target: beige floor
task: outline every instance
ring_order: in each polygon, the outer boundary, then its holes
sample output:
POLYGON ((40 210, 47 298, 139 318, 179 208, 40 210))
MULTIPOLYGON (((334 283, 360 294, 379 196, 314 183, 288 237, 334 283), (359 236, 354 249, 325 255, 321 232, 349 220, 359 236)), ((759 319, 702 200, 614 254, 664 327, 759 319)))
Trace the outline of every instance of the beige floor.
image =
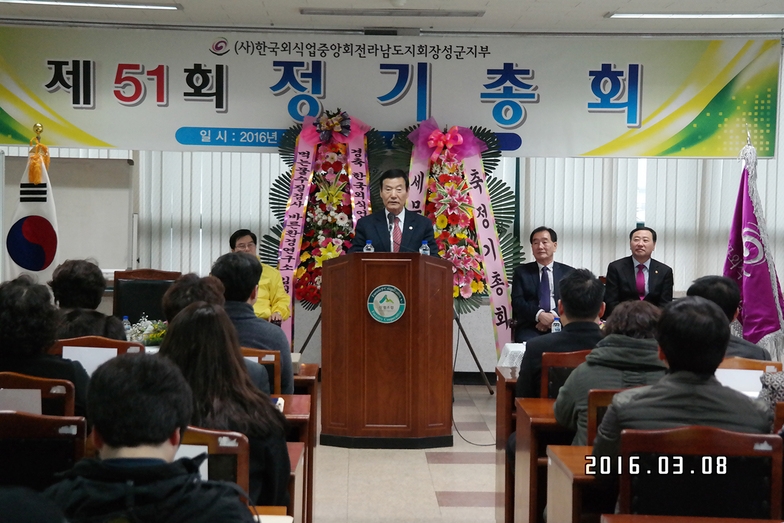
POLYGON ((314 516, 315 523, 469 522, 482 523, 495 521, 495 504, 501 501, 495 490, 495 396, 490 396, 486 388, 479 386, 455 386, 454 421, 463 438, 453 429, 455 445, 448 448, 423 450, 365 450, 316 446, 314 516))

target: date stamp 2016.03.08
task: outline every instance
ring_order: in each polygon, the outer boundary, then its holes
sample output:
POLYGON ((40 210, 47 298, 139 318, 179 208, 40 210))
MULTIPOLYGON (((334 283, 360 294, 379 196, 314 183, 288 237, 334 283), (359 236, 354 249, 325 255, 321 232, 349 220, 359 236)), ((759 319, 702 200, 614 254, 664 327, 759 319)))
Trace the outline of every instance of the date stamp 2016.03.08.
POLYGON ((599 456, 587 455, 585 469, 585 475, 622 474, 626 469, 630 475, 644 474, 649 475, 710 475, 717 474, 722 475, 727 473, 727 456, 687 456, 687 460, 681 455, 658 455, 655 460, 648 459, 641 465, 640 456, 630 455, 626 461, 623 456, 599 456))

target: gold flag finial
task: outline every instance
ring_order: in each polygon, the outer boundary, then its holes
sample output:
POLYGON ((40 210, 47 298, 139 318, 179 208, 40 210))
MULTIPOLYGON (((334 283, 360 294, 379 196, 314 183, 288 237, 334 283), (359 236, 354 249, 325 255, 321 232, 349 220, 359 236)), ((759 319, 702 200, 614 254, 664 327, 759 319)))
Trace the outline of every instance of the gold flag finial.
POLYGON ((31 148, 28 155, 30 159, 28 173, 29 182, 37 185, 42 182, 42 165, 48 170, 50 159, 48 149, 40 140, 40 136, 43 131, 43 126, 40 122, 33 125, 33 129, 36 134, 35 138, 31 139, 30 144, 31 148))

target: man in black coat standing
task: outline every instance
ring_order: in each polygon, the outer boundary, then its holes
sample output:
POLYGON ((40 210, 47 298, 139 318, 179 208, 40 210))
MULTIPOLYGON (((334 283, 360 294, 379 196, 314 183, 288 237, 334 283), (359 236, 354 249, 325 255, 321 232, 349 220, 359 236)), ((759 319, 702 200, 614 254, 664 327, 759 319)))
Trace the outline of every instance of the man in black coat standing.
POLYGON ((431 256, 438 256, 438 248, 435 242, 432 222, 427 218, 415 212, 405 210, 409 190, 409 177, 403 170, 391 169, 382 173, 380 181, 380 195, 384 205, 384 210, 361 218, 357 223, 354 238, 349 252, 362 252, 368 240, 376 252, 394 252, 417 253, 424 242, 428 244, 431 256))

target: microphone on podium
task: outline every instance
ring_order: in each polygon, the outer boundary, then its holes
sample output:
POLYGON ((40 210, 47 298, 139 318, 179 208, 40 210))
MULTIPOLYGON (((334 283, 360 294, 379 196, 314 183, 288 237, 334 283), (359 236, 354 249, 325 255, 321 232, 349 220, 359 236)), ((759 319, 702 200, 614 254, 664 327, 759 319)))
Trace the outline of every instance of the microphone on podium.
POLYGON ((394 225, 394 221, 395 217, 392 213, 388 213, 387 217, 388 219, 388 231, 391 235, 394 225))

